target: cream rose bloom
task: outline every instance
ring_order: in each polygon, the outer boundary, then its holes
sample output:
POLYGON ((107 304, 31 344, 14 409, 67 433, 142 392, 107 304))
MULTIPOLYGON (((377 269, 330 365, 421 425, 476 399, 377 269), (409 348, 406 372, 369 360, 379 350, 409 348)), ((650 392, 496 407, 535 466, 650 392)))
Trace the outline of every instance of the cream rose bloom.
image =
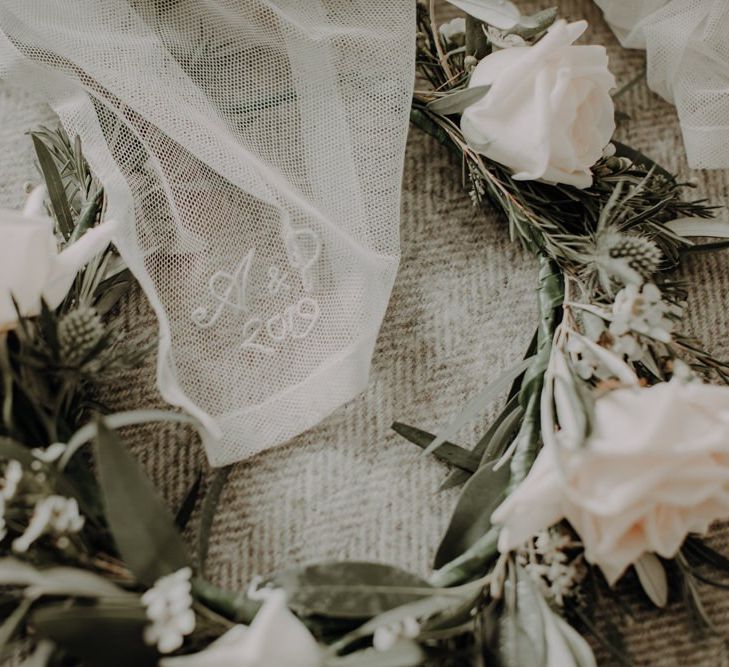
POLYGON ((673 380, 650 387, 615 390, 596 400, 593 431, 585 446, 577 450, 546 443, 525 480, 493 513, 492 522, 502 525, 498 548, 503 552, 516 548, 535 533, 566 518, 579 535, 584 545, 586 559, 600 567, 611 584, 647 551, 667 558, 674 557, 689 532, 704 533, 715 519, 729 517, 729 388, 673 380))
POLYGON ((599 159, 615 131, 614 106, 608 91, 615 86, 615 79, 609 71, 606 50, 603 46, 571 44, 587 29, 585 20, 569 24, 562 20, 554 23, 543 38, 533 46, 513 47, 497 51, 482 59, 471 75, 469 87, 491 85, 486 95, 462 113, 461 128, 465 138, 474 149, 491 159, 512 169, 516 180, 540 179, 548 182, 569 184, 583 189, 592 184, 591 166, 599 159))
POLYGON ((7 331, 16 325, 17 314, 13 299, 17 302, 22 315, 29 316, 37 315, 40 311, 42 297, 51 308, 57 307, 66 295, 77 273, 89 259, 107 246, 116 228, 115 222, 109 221, 87 232, 77 241, 59 253, 51 219, 37 212, 38 207, 30 206, 22 213, 14 210, 0 209, 0 331, 7 331))

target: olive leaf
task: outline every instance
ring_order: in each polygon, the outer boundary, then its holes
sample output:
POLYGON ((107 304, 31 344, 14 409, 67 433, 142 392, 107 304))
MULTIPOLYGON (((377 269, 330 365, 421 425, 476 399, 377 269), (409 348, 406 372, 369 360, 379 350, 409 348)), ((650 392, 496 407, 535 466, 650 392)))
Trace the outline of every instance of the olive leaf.
POLYGON ((424 453, 431 453, 447 441, 451 439, 458 429, 482 411, 490 401, 497 397, 501 392, 507 390, 510 384, 526 370, 531 366, 533 358, 530 357, 513 366, 505 371, 492 382, 488 384, 466 404, 460 413, 436 438, 426 449, 424 453))
POLYGON ((661 608, 666 605, 668 598, 668 583, 665 568, 659 559, 652 553, 646 551, 633 565, 641 585, 646 594, 649 598, 657 607, 661 608))
POLYGON ((9 586, 25 588, 24 594, 27 598, 32 599, 48 595, 54 595, 95 598, 100 597, 127 598, 133 594, 128 593, 109 580, 90 571, 78 568, 66 566, 60 566, 38 569, 31 564, 10 557, 0 559, 0 586, 9 586))
POLYGON ((89 605, 59 603, 45 606, 30 614, 29 623, 39 635, 52 641, 73 656, 80 659, 85 667, 156 667, 158 658, 157 651, 143 642, 143 630, 148 621, 142 605, 133 606, 105 605, 101 604, 89 605))
POLYGON ((395 567, 377 563, 352 561, 325 563, 287 570, 277 574, 271 580, 272 584, 285 590, 288 596, 288 605, 300 615, 324 615, 328 617, 360 619, 369 618, 399 606, 433 595, 433 590, 429 583, 417 576, 395 567))
POLYGON ((443 115, 457 114, 461 113, 467 108, 484 97, 491 87, 487 85, 482 85, 466 88, 439 98, 430 102, 426 107, 431 111, 443 115))
MULTIPOLYGON (((480 461, 480 456, 465 448, 449 442, 445 442, 433 453, 436 457, 464 471, 474 472, 478 469, 480 461)), ((398 422, 394 422, 391 427, 394 431, 409 441, 424 449, 428 447, 437 436, 420 429, 398 422)))
POLYGON ((125 563, 142 583, 150 586, 159 578, 188 565, 189 561, 184 542, 175 525, 173 516, 116 432, 109 429, 102 420, 98 420, 94 451, 107 520, 117 547, 125 563))
POLYGON ((482 575, 497 552, 499 530, 498 526, 493 526, 463 553, 432 574, 429 581, 434 587, 449 587, 482 575))
POLYGON ((492 462, 480 468, 469 480, 464 487, 448 527, 435 556, 434 568, 439 569, 465 552, 483 536, 488 532, 492 525, 490 518, 492 513, 503 500, 506 487, 510 479, 510 471, 508 466, 502 466, 495 471, 492 462))

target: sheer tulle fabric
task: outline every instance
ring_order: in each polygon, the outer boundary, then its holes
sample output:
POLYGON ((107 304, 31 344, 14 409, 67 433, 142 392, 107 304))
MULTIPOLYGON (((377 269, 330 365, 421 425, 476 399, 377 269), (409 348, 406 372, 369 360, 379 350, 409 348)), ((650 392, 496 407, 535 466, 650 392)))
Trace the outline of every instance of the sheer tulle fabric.
POLYGON ((44 94, 71 135, 80 135, 88 159, 104 185, 108 199, 107 216, 122 226, 117 245, 156 309, 160 326, 158 384, 165 399, 195 414, 205 427, 209 460, 217 466, 243 459, 308 429, 365 387, 373 347, 398 265, 400 185, 414 66, 414 4, 406 0, 391 2, 319 0, 5 0, 0 7, 0 77, 44 94))
POLYGON ((650 88, 677 106, 678 113, 689 163, 692 168, 729 168, 729 38, 729 2, 725 0, 595 0, 623 45, 632 48, 644 48, 647 52, 647 77, 650 88))

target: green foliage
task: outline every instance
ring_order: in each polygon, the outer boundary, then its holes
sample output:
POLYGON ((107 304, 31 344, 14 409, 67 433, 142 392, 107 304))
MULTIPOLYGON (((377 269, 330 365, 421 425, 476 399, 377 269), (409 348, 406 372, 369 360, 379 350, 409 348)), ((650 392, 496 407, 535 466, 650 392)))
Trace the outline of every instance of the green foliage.
POLYGON ((186 546, 175 524, 173 516, 117 433, 108 429, 100 419, 95 442, 94 453, 105 510, 105 515, 118 550, 125 564, 141 583, 151 586, 159 578, 189 565, 186 546))
POLYGON ((70 655, 81 659, 85 667, 154 667, 159 657, 156 651, 143 642, 143 630, 148 620, 141 605, 129 606, 102 603, 84 604, 76 602, 70 605, 65 603, 47 604, 31 614, 30 623, 40 636, 51 640, 70 655))
POLYGON ((433 595, 434 590, 428 582, 399 568, 377 563, 350 561, 319 564, 287 570, 277 574, 271 579, 271 583, 287 592, 289 606, 301 616, 323 615, 334 618, 366 620, 395 608, 433 595))
POLYGON ((471 547, 490 530, 492 526, 490 518, 492 513, 504 499, 507 485, 511 477, 509 467, 505 465, 496 470, 492 463, 482 466, 466 483, 453 514, 448 528, 435 555, 434 569, 439 569, 455 559, 471 547))

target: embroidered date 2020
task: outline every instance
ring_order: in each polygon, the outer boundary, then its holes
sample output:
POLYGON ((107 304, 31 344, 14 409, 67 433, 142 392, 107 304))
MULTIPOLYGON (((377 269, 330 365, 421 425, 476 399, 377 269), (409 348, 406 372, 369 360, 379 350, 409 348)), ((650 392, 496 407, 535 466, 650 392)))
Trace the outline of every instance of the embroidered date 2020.
MULTIPOLYGON (((200 328, 212 328, 229 308, 249 316, 243 325, 241 349, 269 355, 276 354, 275 344, 306 338, 312 331, 320 316, 320 309, 317 300, 310 296, 303 296, 294 303, 265 319, 251 314, 249 289, 257 251, 253 247, 241 260, 232 274, 222 270, 215 271, 208 280, 208 292, 215 306, 198 306, 191 314, 192 319, 200 328)), ((303 289, 308 295, 315 290, 314 268, 321 254, 321 241, 317 233, 309 229, 298 229, 286 234, 284 238, 288 263, 298 274, 303 289)), ((273 264, 268 267, 266 291, 270 296, 279 296, 291 291, 292 287, 278 265, 273 264)))

